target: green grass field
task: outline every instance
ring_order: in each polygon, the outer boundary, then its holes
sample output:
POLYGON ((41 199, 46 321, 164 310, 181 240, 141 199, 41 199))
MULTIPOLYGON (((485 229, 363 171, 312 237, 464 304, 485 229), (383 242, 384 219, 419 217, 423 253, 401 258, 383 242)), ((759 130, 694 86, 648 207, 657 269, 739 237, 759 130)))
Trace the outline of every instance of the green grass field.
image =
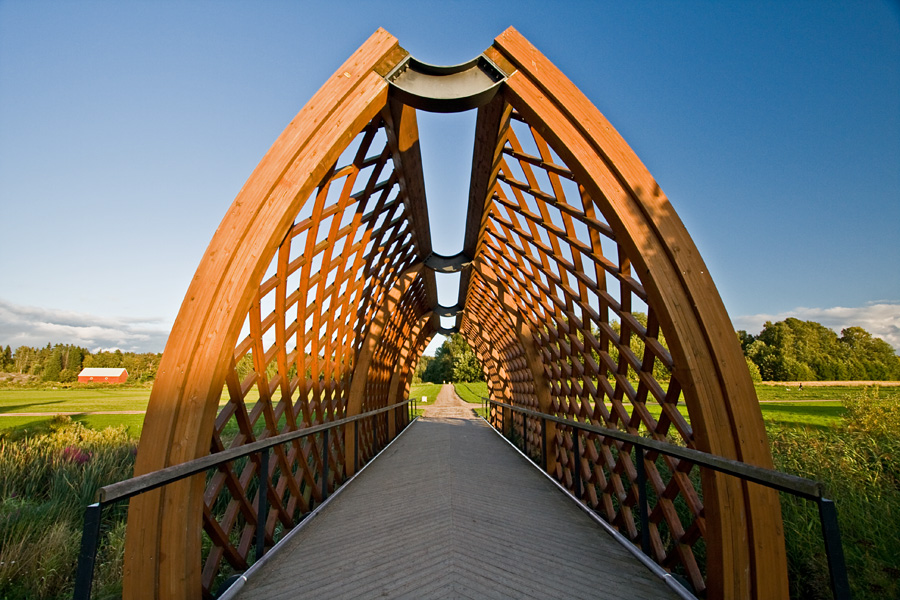
POLYGON ((409 398, 416 398, 421 400, 421 398, 426 397, 428 402, 433 404, 442 386, 442 384, 424 383, 422 384, 415 384, 410 387, 409 398))
MULTIPOLYGON (((109 426, 125 425, 130 436, 139 438, 144 415, 111 415, 85 414, 96 412, 146 410, 150 394, 150 387, 117 387, 103 388, 93 387, 87 389, 71 388, 49 389, 0 389, 0 433, 7 432, 17 435, 43 432, 52 416, 61 412, 74 413, 72 419, 94 429, 102 429, 109 426), (47 416, 2 416, 9 413, 45 413, 47 416)), ((839 400, 859 391, 860 387, 846 386, 808 386, 800 391, 796 386, 758 385, 756 389, 765 422, 772 423, 800 425, 823 428, 839 425, 843 410, 839 400)), ((457 393, 464 401, 479 405, 482 397, 488 394, 486 382, 455 384, 457 393)), ((432 403, 440 389, 440 384, 419 384, 411 386, 410 397, 427 397, 432 403)), ((900 387, 879 387, 879 396, 886 400, 900 398, 900 387)), ((656 418, 661 410, 655 403, 649 403, 649 409, 656 418)), ((248 405, 252 405, 257 397, 254 389, 247 397, 248 405)), ((682 405, 679 409, 687 419, 687 409, 682 405)), ((223 395, 223 403, 228 399, 223 395)))
MULTIPOLYGON (((127 477, 144 415, 91 415, 87 412, 146 409, 150 388, 126 387, 122 388, 0 389, 0 468, 2 487, 9 501, 0 502, 0 544, 5 556, 14 550, 17 558, 0 562, 0 598, 70 597, 71 574, 80 537, 81 513, 97 486, 127 477), (60 459, 60 449, 69 446, 90 450, 89 469, 60 459), (72 419, 76 424, 50 426, 51 419, 58 412, 79 412, 72 419), (47 558, 46 515, 51 509, 55 515, 51 529, 52 561, 47 558), (11 560, 28 565, 27 586, 11 583, 23 582, 22 571, 10 571, 11 560), (67 489, 65 499, 49 495, 44 488, 67 489), (41 413, 39 417, 2 416, 22 412, 41 413), (55 502, 68 505, 65 519, 55 502), (127 432, 104 428, 125 424, 127 432), (52 465, 53 469, 39 469, 33 465, 52 465), (28 546, 30 537, 40 541, 28 546), (78 430, 80 422, 90 429, 78 430)), ((882 533, 900 528, 900 467, 896 458, 900 453, 894 433, 900 428, 900 387, 881 387, 877 391, 851 386, 793 386, 756 386, 777 469, 823 481, 837 502, 854 597, 862 600, 900 596, 900 571, 896 569, 897 538, 882 533)), ((782 496, 793 598, 817 598, 828 583, 814 506, 782 496)), ((99 569, 99 587, 109 589, 113 597, 120 581, 123 522, 116 522, 101 551, 110 567, 99 569)), ((485 383, 455 384, 459 396, 477 406, 488 390, 485 383)), ((434 402, 441 387, 437 384, 412 385, 409 396, 434 402)), ((653 414, 660 413, 655 403, 647 404, 653 414)), ((256 395, 247 398, 252 405, 256 395)))
POLYGON ((35 412, 47 413, 66 412, 85 412, 131 410, 145 410, 149 401, 150 387, 131 387, 115 388, 111 387, 107 389, 78 389, 74 388, 46 389, 0 390, 0 413, 35 412))

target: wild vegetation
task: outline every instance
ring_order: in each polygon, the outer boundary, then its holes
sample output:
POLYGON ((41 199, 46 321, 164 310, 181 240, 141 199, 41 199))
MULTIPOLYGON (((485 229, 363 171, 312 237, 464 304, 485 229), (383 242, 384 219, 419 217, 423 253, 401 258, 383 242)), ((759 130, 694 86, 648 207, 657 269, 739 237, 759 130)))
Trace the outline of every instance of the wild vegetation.
MULTIPOLYGON (((15 441, 0 439, 0 597, 10 600, 71 598, 81 534, 84 507, 93 502, 98 487, 132 476, 136 444, 123 428, 108 428, 101 431, 92 430, 66 417, 56 417, 48 433, 15 441)), ((116 597, 121 587, 122 554, 124 546, 124 513, 111 508, 104 513, 103 538, 98 555, 95 587, 98 597, 116 597)))
MULTIPOLYGON (((851 394, 843 401, 844 413, 839 425, 831 427, 792 426, 783 424, 767 424, 775 465, 780 470, 824 482, 836 504, 853 597, 858 600, 900 597, 900 542, 894 533, 900 529, 900 443, 896 435, 900 428, 900 397, 895 394, 884 398, 875 387, 851 394)), ((815 505, 783 494, 782 500, 793 598, 830 598, 827 567, 815 505)))

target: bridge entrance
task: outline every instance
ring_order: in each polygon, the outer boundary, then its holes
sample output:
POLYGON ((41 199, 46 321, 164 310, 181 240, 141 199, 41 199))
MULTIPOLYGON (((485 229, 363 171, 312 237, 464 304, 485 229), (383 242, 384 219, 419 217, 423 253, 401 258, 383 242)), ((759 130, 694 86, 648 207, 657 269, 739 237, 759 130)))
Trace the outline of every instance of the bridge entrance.
MULTIPOLYGON (((629 540, 641 544, 661 568, 678 571, 698 593, 717 598, 774 598, 786 595, 786 565, 777 492, 665 454, 632 455, 629 444, 594 430, 580 433, 566 422, 594 425, 766 468, 773 466, 755 392, 730 320, 696 247, 660 187, 611 124, 555 66, 514 29, 508 29, 474 61, 454 67, 436 67, 414 60, 389 33, 379 30, 342 65, 280 135, 235 199, 205 253, 173 327, 150 399, 135 470, 138 476, 288 434, 290 441, 273 447, 270 459, 246 457, 131 499, 126 542, 124 597, 211 598, 223 576, 249 568, 260 535, 263 551, 281 539, 408 425, 405 402, 417 358, 435 333, 459 331, 484 365, 495 425, 520 437, 528 448, 545 448, 545 471, 629 540), (432 252, 416 118, 417 111, 478 111, 463 250, 453 257, 432 252), (455 306, 438 305, 434 272, 460 272, 460 292, 455 306), (639 471, 649 484, 647 526, 637 516, 639 471), (334 422, 344 423, 330 435, 289 436, 334 422), (453 327, 441 327, 441 316, 453 318, 453 327)), ((532 546, 543 553, 552 540, 540 537, 532 546)))

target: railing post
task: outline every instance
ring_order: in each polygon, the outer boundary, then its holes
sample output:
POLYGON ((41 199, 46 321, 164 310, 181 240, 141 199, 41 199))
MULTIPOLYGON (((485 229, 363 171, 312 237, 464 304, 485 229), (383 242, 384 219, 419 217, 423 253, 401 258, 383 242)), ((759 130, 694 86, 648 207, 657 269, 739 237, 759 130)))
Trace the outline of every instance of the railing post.
POLYGON ((327 428, 323 433, 323 460, 322 483, 322 492, 323 502, 328 496, 328 486, 329 464, 329 431, 327 428))
POLYGON ((542 434, 541 447, 541 463, 542 469, 545 473, 547 470, 547 453, 548 455, 547 441, 546 418, 542 417, 541 422, 541 430, 542 434))
POLYGON ((822 497, 817 500, 829 569, 833 597, 837 600, 849 600, 851 597, 840 533, 835 505, 832 500, 822 497))
POLYGON ((522 435, 523 439, 523 452, 527 458, 528 456, 527 433, 527 416, 522 412, 523 426, 523 431, 522 435))
POLYGON ((641 547, 643 552, 650 557, 651 554, 649 524, 648 504, 646 486, 647 479, 644 458, 644 449, 638 446, 634 446, 636 455, 638 488, 639 494, 639 511, 641 527, 641 547))
POLYGON ((581 485, 580 460, 580 440, 578 428, 572 427, 574 438, 574 462, 573 466, 574 490, 577 498, 580 502, 582 498, 581 485))
POLYGON ((259 484, 259 491, 257 512, 255 556, 257 561, 261 558, 265 551, 265 532, 267 519, 268 499, 267 501, 268 485, 269 449, 265 449, 260 452, 260 468, 258 476, 259 484))
POLYGON ((74 600, 90 600, 96 557, 99 541, 102 507, 98 502, 88 506, 85 511, 82 536, 77 568, 74 595, 74 600))
POLYGON ((353 456, 354 473, 358 472, 359 466, 359 419, 354 420, 354 458, 353 456))

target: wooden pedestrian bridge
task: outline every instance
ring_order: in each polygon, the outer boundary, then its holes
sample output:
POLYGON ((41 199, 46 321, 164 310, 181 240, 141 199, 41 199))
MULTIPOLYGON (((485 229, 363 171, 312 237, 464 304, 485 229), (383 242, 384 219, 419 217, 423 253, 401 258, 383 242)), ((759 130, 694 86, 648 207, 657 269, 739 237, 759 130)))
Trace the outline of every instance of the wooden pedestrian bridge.
POLYGON ((511 27, 473 61, 447 68, 418 62, 387 32, 378 29, 332 76, 279 136, 234 200, 202 259, 172 329, 151 395, 132 479, 104 487, 86 514, 75 596, 88 599, 106 507, 128 501, 122 595, 124 599, 445 597, 450 598, 787 598, 788 576, 779 493, 794 494, 818 504, 836 598, 849 598, 834 507, 818 483, 772 471, 772 459, 757 399, 733 326, 696 247, 660 187, 611 124, 554 65, 511 27), (416 111, 477 111, 465 231, 460 252, 448 257, 432 252, 416 111), (434 335, 459 332, 482 363, 489 393, 477 417, 446 388, 420 419, 408 392, 419 356, 434 335), (459 297, 452 307, 437 303, 437 276, 459 278, 459 297))

